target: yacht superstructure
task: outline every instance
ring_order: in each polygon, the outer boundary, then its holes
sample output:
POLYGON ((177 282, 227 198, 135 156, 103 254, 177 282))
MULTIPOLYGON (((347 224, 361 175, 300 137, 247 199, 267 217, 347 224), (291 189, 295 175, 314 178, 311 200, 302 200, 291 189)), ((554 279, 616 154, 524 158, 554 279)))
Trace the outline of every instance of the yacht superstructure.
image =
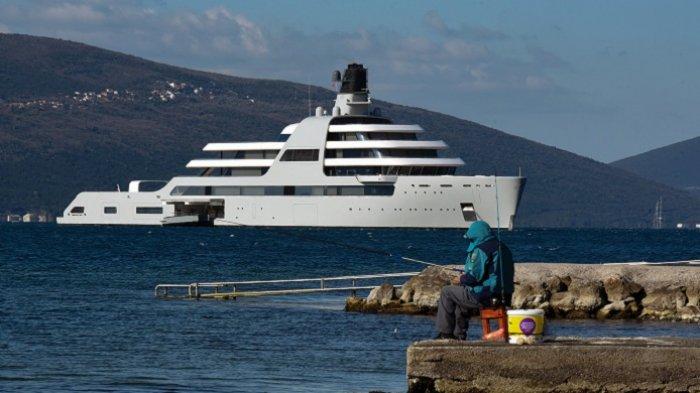
POLYGON ((376 111, 370 111, 371 101, 367 87, 367 70, 360 64, 350 64, 341 79, 338 71, 333 75, 342 84, 330 115, 319 106, 315 114, 285 128, 281 134, 288 138, 283 142, 208 143, 202 151, 217 153, 216 157, 191 160, 186 167, 200 169, 202 175, 174 177, 157 191, 142 191, 143 181, 131 181, 128 192, 83 192, 77 195, 57 221, 61 224, 202 225, 356 227, 412 227, 463 228, 479 218, 491 225, 512 228, 525 181, 521 176, 454 176, 456 168, 465 164, 460 158, 443 158, 438 153, 448 147, 445 142, 419 139, 424 130, 416 124, 396 124, 376 111))

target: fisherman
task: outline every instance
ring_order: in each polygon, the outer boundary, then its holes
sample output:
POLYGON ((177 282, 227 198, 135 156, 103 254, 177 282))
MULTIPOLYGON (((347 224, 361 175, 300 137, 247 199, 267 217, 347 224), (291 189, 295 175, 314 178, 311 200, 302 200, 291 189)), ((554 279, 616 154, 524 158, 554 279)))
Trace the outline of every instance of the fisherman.
POLYGON ((442 289, 439 301, 436 323, 437 339, 455 339, 466 340, 470 311, 484 306, 509 305, 513 290, 514 270, 512 255, 508 247, 497 238, 487 223, 483 221, 475 221, 468 229, 464 236, 468 243, 464 274, 452 279, 452 285, 446 286, 442 289))

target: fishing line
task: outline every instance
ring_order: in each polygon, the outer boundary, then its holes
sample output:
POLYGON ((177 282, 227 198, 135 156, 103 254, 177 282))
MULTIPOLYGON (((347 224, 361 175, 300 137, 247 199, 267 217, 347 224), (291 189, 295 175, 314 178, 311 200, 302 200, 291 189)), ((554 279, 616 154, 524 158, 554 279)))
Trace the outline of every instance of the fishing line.
MULTIPOLYGON (((442 265, 413 258, 406 257, 402 255, 393 253, 387 250, 378 248, 360 246, 329 239, 316 237, 302 234, 295 234, 283 229, 268 227, 254 227, 257 229, 270 233, 274 233, 298 239, 326 244, 331 244, 343 247, 349 249, 362 251, 388 257, 393 257, 403 261, 419 263, 424 265, 441 267, 442 268, 461 272, 462 270, 449 267, 442 265)), ((248 225, 237 222, 222 219, 218 219, 219 221, 242 227, 253 227, 248 225)))

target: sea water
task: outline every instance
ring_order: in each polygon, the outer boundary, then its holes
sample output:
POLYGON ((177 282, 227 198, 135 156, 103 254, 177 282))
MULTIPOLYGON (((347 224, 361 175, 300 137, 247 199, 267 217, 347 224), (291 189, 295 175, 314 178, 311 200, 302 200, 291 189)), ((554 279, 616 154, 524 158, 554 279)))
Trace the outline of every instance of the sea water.
MULTIPOLYGON (((386 256, 385 252, 440 263, 459 263, 465 256, 462 230, 297 229, 106 227, 73 227, 33 224, 2 224, 0 228, 0 391, 102 391, 331 392, 405 391, 405 349, 413 341, 434 336, 432 317, 354 314, 343 312, 345 294, 310 295, 215 301, 159 300, 152 294, 155 284, 221 280, 275 279, 414 271, 423 267, 386 256)), ((650 230, 545 230, 521 229, 501 234, 519 261, 598 263, 602 262, 683 260, 700 258, 700 231, 650 230)), ((698 325, 677 323, 606 321, 548 321, 549 335, 630 336, 644 335, 700 337, 698 325)), ((473 323, 470 338, 478 338, 481 329, 473 323)))

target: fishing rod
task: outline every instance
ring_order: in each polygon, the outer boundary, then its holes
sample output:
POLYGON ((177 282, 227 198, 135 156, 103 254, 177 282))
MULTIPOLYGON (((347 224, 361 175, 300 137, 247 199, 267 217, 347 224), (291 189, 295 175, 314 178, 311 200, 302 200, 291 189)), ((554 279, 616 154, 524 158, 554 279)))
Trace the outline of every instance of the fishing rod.
POLYGON ((504 307, 506 304, 503 271, 503 258, 501 241, 500 232, 500 219, 499 198, 497 177, 498 177, 496 169, 494 172, 494 184, 496 201, 497 225, 496 231, 498 246, 499 270, 499 274, 501 286, 501 302, 504 307))
POLYGON ((400 259, 407 261, 414 262, 429 266, 434 266, 453 271, 462 272, 464 272, 464 270, 443 265, 427 262, 412 258, 400 256, 400 259))

